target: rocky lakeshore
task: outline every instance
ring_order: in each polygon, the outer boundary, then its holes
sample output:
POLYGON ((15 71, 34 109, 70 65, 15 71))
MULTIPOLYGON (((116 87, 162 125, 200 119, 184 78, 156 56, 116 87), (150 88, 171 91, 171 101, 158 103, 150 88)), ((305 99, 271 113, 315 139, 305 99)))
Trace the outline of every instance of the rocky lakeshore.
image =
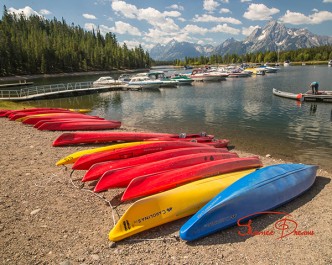
MULTIPOLYGON (((84 172, 75 172, 71 175, 70 167, 56 167, 55 162, 68 154, 95 146, 52 147, 52 141, 62 133, 40 131, 20 123, 1 118, 0 123, 1 160, 0 217, 0 264, 7 264, 140 264, 332 264, 332 213, 331 208, 332 186, 331 182, 332 172, 328 172, 322 168, 318 170, 316 182, 309 191, 276 210, 289 213, 297 224, 297 233, 293 233, 280 239, 280 231, 275 230, 274 226, 279 217, 267 215, 252 219, 256 229, 263 233, 253 236, 242 236, 238 235, 239 227, 233 227, 202 239, 189 243, 178 238, 178 231, 188 218, 183 219, 157 227, 114 244, 108 240, 108 234, 118 217, 129 207, 130 203, 121 204, 114 210, 109 205, 118 205, 121 190, 114 190, 95 195, 90 191, 92 187, 87 184, 82 188, 80 180, 84 172), (275 235, 269 235, 267 231, 275 231, 275 235)), ((260 157, 265 165, 277 164, 286 162, 270 157, 260 157)), ((242 157, 252 155, 238 150, 234 150, 242 157)))

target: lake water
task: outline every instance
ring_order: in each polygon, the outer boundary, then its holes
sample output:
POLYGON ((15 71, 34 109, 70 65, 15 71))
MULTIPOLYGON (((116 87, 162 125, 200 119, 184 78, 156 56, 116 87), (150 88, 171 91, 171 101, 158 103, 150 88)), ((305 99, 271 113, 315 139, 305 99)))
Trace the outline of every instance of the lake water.
MULTIPOLYGON (((229 78, 225 81, 206 83, 195 83, 194 85, 162 89, 158 92, 140 91, 132 91, 110 92, 63 99, 34 101, 29 103, 37 106, 83 108, 92 108, 92 115, 99 115, 109 119, 117 119, 122 121, 124 127, 134 127, 140 129, 163 132, 178 133, 184 132, 193 133, 204 131, 219 138, 228 138, 236 149, 247 151, 264 156, 269 154, 276 158, 280 158, 293 162, 317 164, 330 171, 332 170, 332 103, 316 103, 304 102, 300 104, 295 101, 274 96, 271 91, 274 87, 280 90, 297 93, 308 91, 311 81, 319 81, 321 90, 332 90, 332 68, 325 66, 291 66, 281 68, 279 72, 265 75, 246 78, 229 78)), ((72 78, 60 79, 37 80, 35 84, 44 83, 79 82, 79 81, 96 80, 98 76, 85 76, 72 78)))

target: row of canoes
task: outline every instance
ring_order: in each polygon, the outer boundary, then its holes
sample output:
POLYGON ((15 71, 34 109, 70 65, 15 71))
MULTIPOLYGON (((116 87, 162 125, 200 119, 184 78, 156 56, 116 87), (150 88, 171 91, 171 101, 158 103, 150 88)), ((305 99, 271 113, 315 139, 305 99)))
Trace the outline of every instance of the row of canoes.
POLYGON ((33 126, 39 130, 58 131, 93 130, 100 130, 115 129, 121 127, 121 122, 116 120, 107 120, 103 118, 96 116, 92 116, 85 113, 89 110, 83 110, 55 108, 29 108, 31 109, 11 110, 0 110, 0 117, 6 117, 14 121, 19 121, 25 124, 33 126))
MULTIPOLYGON (((181 134, 124 132, 119 131, 95 132, 64 132, 53 141, 53 146, 81 145, 99 143, 108 144, 102 147, 85 149, 68 155, 58 161, 56 165, 71 165, 74 170, 85 170, 82 182, 89 182, 95 192, 121 188, 123 192, 121 201, 131 200, 132 204, 121 217, 109 233, 109 240, 118 241, 149 229, 183 217, 192 216, 180 229, 180 237, 185 240, 195 240, 236 224, 238 220, 246 216, 275 208, 289 201, 307 190, 315 182, 317 166, 297 164, 282 164, 264 167, 259 157, 239 157, 236 152, 230 152, 227 148, 229 140, 225 139, 216 140, 213 135, 201 134, 181 134)), ((0 115, 17 120, 27 121, 26 116, 16 116, 20 111, 9 113, 0 111, 0 115)), ((30 124, 34 124, 39 116, 30 118, 30 124)), ((60 115, 67 115, 70 110, 64 110, 60 115)))
POLYGON ((228 151, 227 146, 229 140, 213 141, 212 135, 155 135, 146 133, 130 132, 77 132, 61 134, 52 144, 58 146, 102 142, 117 142, 105 148, 111 149, 85 149, 77 158, 77 153, 72 154, 58 161, 57 165, 70 162, 75 170, 86 170, 81 182, 90 182, 95 192, 120 188, 124 190, 120 201, 133 201, 130 206, 113 227, 109 234, 109 239, 113 241, 119 241, 154 227, 185 217, 193 215, 180 229, 180 237, 185 240, 192 241, 236 224, 239 219, 251 214, 276 208, 304 192, 315 182, 317 166, 297 164, 282 164, 265 167, 258 157, 239 157, 237 153, 228 151), (210 137, 210 141, 197 142, 185 141, 186 137, 197 139, 201 137, 210 137), (127 141, 143 140, 149 138, 148 142, 136 142, 116 143, 127 141))

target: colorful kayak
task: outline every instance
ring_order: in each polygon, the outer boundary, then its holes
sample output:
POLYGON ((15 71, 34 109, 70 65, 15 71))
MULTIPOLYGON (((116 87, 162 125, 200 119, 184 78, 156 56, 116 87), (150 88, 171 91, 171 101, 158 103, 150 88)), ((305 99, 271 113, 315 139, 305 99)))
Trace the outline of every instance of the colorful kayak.
POLYGON ((141 199, 133 203, 125 212, 117 223, 109 233, 109 239, 113 241, 118 241, 151 228, 194 214, 202 207, 221 191, 239 179, 254 171, 255 170, 247 170, 234 172, 200 180, 157 194, 141 199))
POLYGON ((121 123, 120 121, 98 120, 93 120, 89 121, 69 121, 61 122, 53 121, 46 122, 40 125, 37 129, 40 130, 57 131, 78 130, 103 130, 120 128, 121 127, 121 123))
POLYGON ((137 166, 116 171, 112 170, 105 172, 94 188, 94 192, 98 192, 106 190, 112 188, 118 188, 127 187, 132 180, 137 177, 156 174, 160 172, 165 172, 167 171, 191 166, 224 159, 238 157, 236 153, 227 152, 229 153, 205 153, 191 154, 173 158, 166 159, 137 166))
POLYGON ((265 167, 250 174, 239 180, 220 193, 207 204, 182 226, 180 230, 180 237, 187 241, 195 240, 236 224, 238 220, 244 217, 265 211, 273 209, 295 198, 310 188, 313 184, 315 180, 318 166, 298 164, 279 164, 265 167))
POLYGON ((232 158, 209 162, 189 167, 182 168, 149 176, 138 177, 132 180, 126 189, 120 201, 125 201, 150 195, 167 190, 171 189, 183 184, 204 178, 226 173, 248 169, 262 167, 262 163, 258 157, 254 156, 255 157, 236 158, 232 158))
POLYGON ((176 139, 183 139, 203 137, 207 137, 212 139, 215 137, 212 135, 206 135, 205 133, 199 134, 179 134, 157 133, 135 132, 70 132, 61 134, 58 138, 53 141, 53 146, 62 146, 80 144, 98 143, 102 143, 122 141, 126 142, 133 141, 141 141, 152 138, 164 137, 168 137, 176 139))
POLYGON ((140 145, 142 144, 146 144, 148 142, 131 142, 129 143, 124 143, 111 145, 103 147, 88 149, 82 150, 71 154, 59 160, 56 164, 58 167, 59 165, 72 164, 76 162, 79 158, 85 155, 99 153, 99 152, 112 151, 123 148, 140 145))
MULTIPOLYGON (((68 110, 63 109, 65 110, 50 109, 50 110, 31 111, 25 112, 27 111, 23 111, 10 114, 8 117, 11 120, 21 121, 23 119, 27 116, 40 114, 44 114, 59 113, 57 114, 66 113, 75 113, 68 110)), ((82 115, 84 115, 83 113, 82 115)))
POLYGON ((121 160, 109 161, 93 164, 85 174, 81 182, 96 180, 102 176, 106 171, 113 170, 117 170, 121 169, 128 168, 153 162, 171 158, 178 157, 185 155, 203 153, 208 153, 206 152, 213 153, 217 152, 220 153, 226 153, 229 151, 225 148, 213 148, 208 146, 206 147, 194 147, 173 149, 154 153, 149 154, 137 157, 130 158, 121 160))
POLYGON ((73 169, 78 170, 87 170, 94 164, 106 161, 130 158, 158 152, 168 150, 189 147, 205 147, 208 145, 201 143, 188 142, 178 141, 165 141, 159 142, 155 141, 148 143, 121 149, 121 150, 110 151, 106 152, 93 154, 84 156, 79 158, 73 165, 73 169))
POLYGON ((44 120, 52 120, 63 119, 76 118, 95 119, 100 120, 104 120, 104 119, 97 116, 92 116, 84 114, 76 113, 60 113, 62 114, 56 113, 51 113, 53 114, 48 114, 32 115, 26 116, 23 120, 22 118, 22 123, 25 124, 34 125, 38 122, 44 120))

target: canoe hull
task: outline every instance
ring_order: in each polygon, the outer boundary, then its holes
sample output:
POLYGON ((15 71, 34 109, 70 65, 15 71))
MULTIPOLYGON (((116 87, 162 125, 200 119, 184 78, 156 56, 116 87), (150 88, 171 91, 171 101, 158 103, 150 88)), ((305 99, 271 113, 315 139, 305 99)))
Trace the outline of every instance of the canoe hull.
POLYGON ((289 201, 303 193, 312 186, 315 180, 318 167, 299 164, 280 164, 266 167, 251 173, 227 188, 216 196, 180 228, 180 237, 185 240, 192 241, 216 232, 223 229, 236 224, 238 220, 246 216, 273 209, 289 201))
POLYGON ((178 157, 185 155, 203 153, 203 152, 216 153, 214 152, 225 153, 229 151, 225 148, 198 147, 192 147, 188 148, 181 148, 172 150, 168 150, 137 157, 122 160, 114 161, 108 161, 95 164, 87 171, 82 180, 83 182, 88 181, 95 180, 101 177, 106 171, 113 170, 117 170, 125 168, 129 168, 140 165, 171 158, 178 157))

